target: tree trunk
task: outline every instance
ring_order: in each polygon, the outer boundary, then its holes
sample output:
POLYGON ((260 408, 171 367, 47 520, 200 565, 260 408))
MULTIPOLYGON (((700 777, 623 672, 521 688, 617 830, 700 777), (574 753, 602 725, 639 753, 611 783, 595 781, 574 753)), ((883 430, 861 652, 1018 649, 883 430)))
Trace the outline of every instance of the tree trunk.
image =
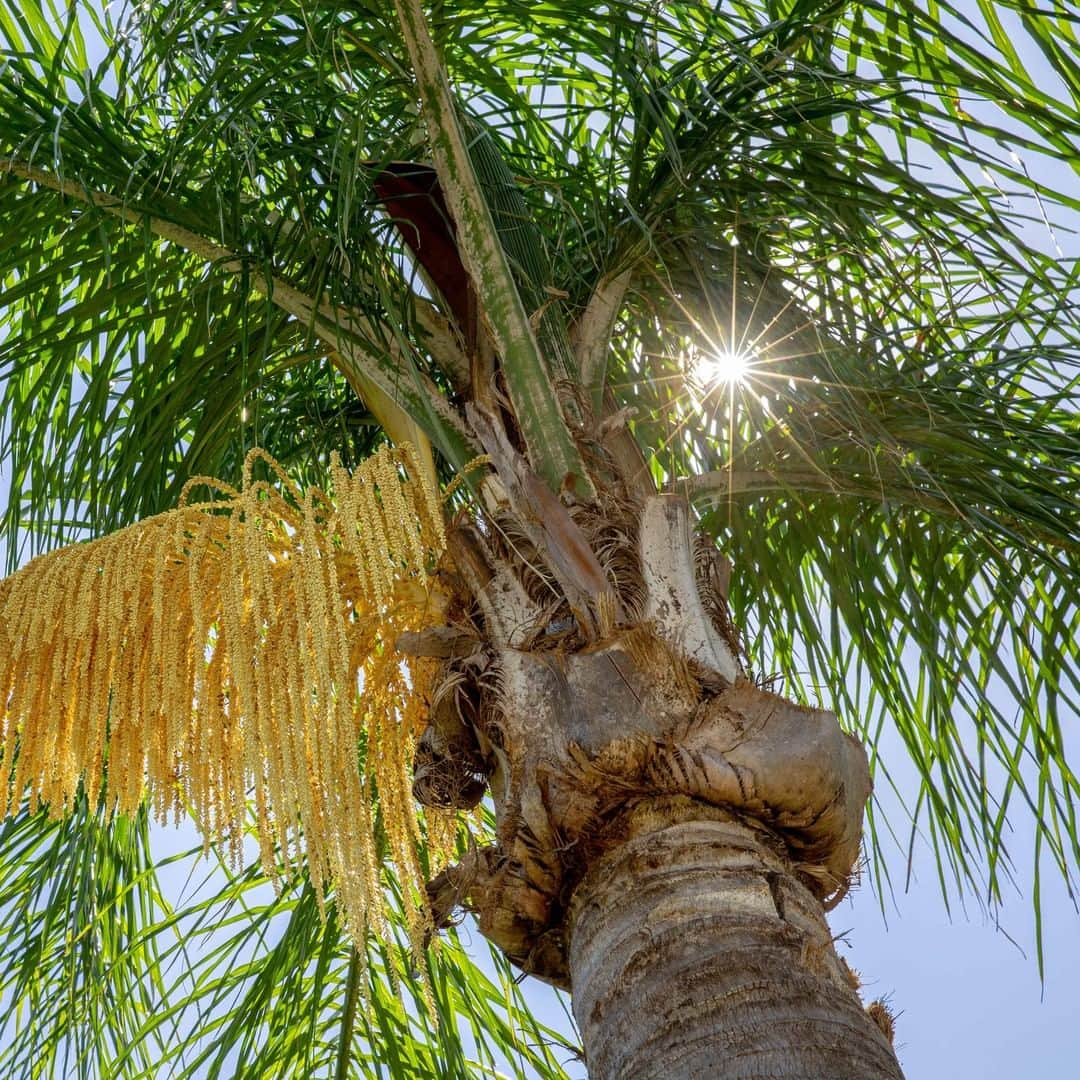
POLYGON ((871 788, 867 756, 831 713, 794 703, 759 687, 747 675, 726 606, 726 568, 716 550, 695 541, 688 504, 673 495, 634 500, 602 495, 598 504, 562 503, 541 485, 499 431, 497 418, 473 409, 470 416, 502 482, 486 524, 461 523, 450 534, 450 623, 402 644, 445 662, 444 679, 418 752, 415 792, 428 805, 474 806, 489 783, 497 821, 496 836, 428 883, 435 923, 448 924, 455 906, 475 911, 480 929, 521 970, 571 990, 592 1080, 636 1077, 810 1078, 836 1080, 902 1077, 888 1038, 861 1005, 854 976, 834 952, 823 903, 845 891, 859 852, 863 809, 871 788))
POLYGON ((796 1077, 835 1080, 902 1077, 891 1045, 858 1001, 853 974, 836 955, 820 902, 800 883, 775 837, 762 829, 713 809, 705 821, 702 807, 677 806, 670 800, 640 805, 625 824, 627 838, 593 865, 576 889, 569 916, 569 961, 573 1000, 591 1078, 779 1078, 796 1077))

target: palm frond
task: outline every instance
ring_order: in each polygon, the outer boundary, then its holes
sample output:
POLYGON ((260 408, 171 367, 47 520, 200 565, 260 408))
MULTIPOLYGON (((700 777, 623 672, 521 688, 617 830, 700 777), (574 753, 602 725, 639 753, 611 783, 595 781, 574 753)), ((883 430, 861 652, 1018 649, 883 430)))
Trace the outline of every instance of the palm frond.
POLYGON ((131 1054, 129 1075, 150 1074, 167 1047, 161 1039, 143 1040, 138 1037, 147 1017, 153 1014, 166 981, 157 941, 146 937, 145 931, 165 916, 169 907, 160 892, 149 852, 149 819, 146 812, 108 824, 82 797, 63 820, 50 819, 45 812, 25 813, 0 823, 0 924, 3 928, 0 950, 0 1070, 12 1078, 52 1072, 64 1076, 103 1074, 101 1065, 131 1054))
MULTIPOLYGON (((0 1065, 11 1080, 34 1076, 153 1078, 162 1075, 409 1077, 484 1075, 557 1078, 576 1051, 562 1036, 534 1020, 505 961, 496 960, 490 977, 468 960, 454 934, 445 939, 430 960, 433 1014, 413 964, 402 909, 388 880, 389 939, 369 939, 361 965, 360 1007, 349 1018, 348 993, 355 950, 341 928, 333 898, 322 916, 314 889, 301 874, 274 894, 257 859, 234 871, 214 846, 207 863, 202 842, 155 862, 149 852, 164 839, 145 813, 108 823, 84 801, 63 821, 24 812, 0 828, 0 910, 3 926, 0 1013, 4 1018, 0 1065)), ((195 841, 189 826, 180 845, 195 841)))
MULTIPOLYGON (((929 831, 946 889, 976 882, 992 902, 1008 869, 1007 822, 1021 806, 1034 819, 1039 848, 1070 878, 1077 868, 1076 784, 1062 733, 1077 712, 1078 360, 1080 345, 1075 247, 1080 99, 1076 13, 1063 1, 981 0, 977 7, 903 0, 689 3, 533 4, 475 0, 433 7, 428 24, 462 114, 514 177, 497 231, 519 294, 553 299, 532 328, 547 350, 561 353, 564 312, 583 383, 555 390, 610 413, 626 405, 653 484, 686 486, 735 565, 731 598, 760 677, 781 676, 806 697, 826 699, 872 745, 895 728, 921 777, 910 828, 929 831), (695 357, 740 348, 751 354, 751 376, 741 388, 695 386, 695 357)), ((274 303, 274 281, 359 327, 354 354, 434 441, 443 477, 472 455, 457 410, 471 375, 468 337, 385 211, 374 181, 388 162, 423 162, 428 148, 400 29, 386 5, 202 0, 140 4, 111 20, 88 5, 41 9, 0 2, 0 283, 0 370, 12 495, 4 524, 13 561, 23 526, 33 551, 164 509, 192 473, 237 474, 247 447, 264 444, 304 483, 323 483, 332 448, 361 457, 383 436, 345 387, 359 372, 325 362, 341 337, 274 303), (162 221, 226 252, 203 259, 154 230, 162 221), (28 183, 33 168, 53 186, 28 183)), ((294 894, 251 911, 298 911, 295 933, 274 967, 230 970, 226 949, 205 984, 237 988, 250 1016, 269 1008, 267 1057, 213 1006, 199 1021, 228 1048, 219 1060, 204 1042, 183 1069, 236 1059, 293 1072, 329 1063, 341 1042, 333 1013, 303 1015, 302 997, 330 985, 349 1001, 349 949, 312 931, 294 894), (295 962, 295 976, 276 997, 271 975, 295 962)), ((456 1018, 494 1008, 495 990, 448 990, 468 970, 447 950, 446 984, 433 974, 446 1034, 419 1032, 376 976, 393 966, 369 959, 371 1010, 355 1013, 360 1037, 403 1070, 446 1075, 519 1059, 523 1070, 554 1068, 546 1051, 514 1059, 511 1018, 479 1066, 456 1040, 456 1018)), ((14 851, 52 833, 37 819, 8 834, 14 851)), ((131 1014, 106 1039, 149 1047, 131 1014)), ((41 988, 68 969, 45 965, 41 988)), ((236 948, 250 913, 236 912, 236 948)))
MULTIPOLYGON (((1075 780, 1060 732, 1077 708, 1076 609, 1080 491, 1076 410, 1080 324, 1075 264, 1063 260, 1050 214, 1076 216, 1076 197, 1033 177, 1027 162, 1075 152, 1080 136, 1075 107, 1038 92, 1023 69, 989 43, 971 44, 970 24, 940 27, 912 7, 893 5, 823 6, 829 24, 772 23, 729 42, 723 79, 667 95, 670 136, 655 143, 649 200, 656 216, 648 260, 633 280, 611 377, 622 403, 636 406, 635 435, 652 453, 653 475, 697 494, 707 525, 734 561, 733 600, 756 663, 809 698, 824 697, 873 745, 894 724, 923 782, 912 809, 912 834, 925 827, 948 883, 977 889, 995 903, 1008 865, 1005 824, 1019 803, 1039 831, 1039 847, 1071 879, 1076 867, 1075 780), (694 357, 741 349, 749 356, 750 375, 739 387, 695 385, 694 357), (1006 125, 988 118, 993 107, 1012 117, 1006 125)), ((690 58, 704 73, 708 45, 690 58)), ((1033 15, 1028 28, 1045 35, 1049 26, 1033 15)))

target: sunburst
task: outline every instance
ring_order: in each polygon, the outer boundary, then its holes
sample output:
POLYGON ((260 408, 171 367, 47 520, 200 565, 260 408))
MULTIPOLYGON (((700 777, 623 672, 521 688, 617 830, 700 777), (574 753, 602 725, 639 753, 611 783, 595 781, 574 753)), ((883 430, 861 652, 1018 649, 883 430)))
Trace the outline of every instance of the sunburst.
POLYGON ((692 378, 707 391, 724 383, 733 387, 743 383, 753 371, 755 366, 755 355, 751 350, 733 349, 722 349, 715 352, 702 354, 697 358, 692 367, 692 378))

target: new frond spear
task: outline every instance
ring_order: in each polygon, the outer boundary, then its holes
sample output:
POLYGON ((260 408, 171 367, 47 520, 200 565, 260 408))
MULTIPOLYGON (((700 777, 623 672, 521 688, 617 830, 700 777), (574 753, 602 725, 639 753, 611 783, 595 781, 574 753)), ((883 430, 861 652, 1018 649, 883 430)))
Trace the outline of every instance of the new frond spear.
MULTIPOLYGON (((523 1006, 510 967, 570 991, 590 1077, 900 1077, 889 1009, 860 999, 858 979, 836 953, 825 915, 853 883, 881 729, 896 728, 924 784, 913 813, 928 822, 943 880, 998 892, 1011 796, 1033 808, 1037 841, 1071 877, 1079 860, 1074 778, 1060 733, 1078 690, 1079 319, 1073 277, 1025 221, 1080 208, 1023 164, 1047 152, 1076 156, 1080 113, 1032 85, 992 4, 979 5, 997 54, 908 2, 776 5, 447 3, 383 5, 201 0, 141 5, 120 23, 78 4, 60 29, 18 0, 0 0, 0 368, 10 547, 52 548, 0 583, 0 1000, 13 1006, 0 1032, 0 1074, 27 1077, 76 1061, 80 1076, 482 1075, 561 1076, 567 1053, 523 1006), (171 910, 147 856, 147 815, 191 817, 222 864, 219 896, 171 910), (496 987, 459 950, 451 926, 466 910, 498 952, 496 987), (249 835, 259 859, 241 869, 249 835)), ((1026 10, 1020 24, 1069 86, 1073 33, 1067 21, 1026 10)), ((871 828, 875 874, 889 872, 871 828)))

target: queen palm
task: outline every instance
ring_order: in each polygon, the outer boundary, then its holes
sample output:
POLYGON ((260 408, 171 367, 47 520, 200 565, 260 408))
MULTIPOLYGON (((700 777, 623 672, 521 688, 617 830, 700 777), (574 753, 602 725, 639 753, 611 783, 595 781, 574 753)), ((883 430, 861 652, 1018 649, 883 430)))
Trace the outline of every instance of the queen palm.
MULTIPOLYGON (((371 5, 154 2, 107 14, 91 3, 56 11, 4 0, 0 112, 4 432, 9 560, 100 536, 29 565, 5 584, 3 767, 12 811, 0 834, 4 1075, 464 1075, 491 1069, 559 1076, 569 1049, 529 1013, 510 968, 570 990, 590 1076, 899 1076, 886 1010, 865 1007, 823 919, 855 875, 871 781, 890 783, 876 741, 894 727, 922 778, 907 827, 930 835, 945 888, 975 889, 994 902, 1010 866, 1002 837, 1015 802, 1030 811, 1040 849, 1071 876, 1077 855, 1074 793, 1060 725, 1077 689, 1077 317, 1073 271, 1056 248, 1053 218, 1078 203, 1042 178, 1046 159, 1075 160, 1080 121, 1073 17, 1065 10, 979 2, 978 12, 912 3, 536 4, 371 5), (151 812, 191 812, 219 866, 189 902, 170 903, 149 850, 151 812), (494 979, 467 959, 451 927, 468 910, 494 948, 494 979), (210 474, 234 485, 221 496, 193 496, 190 480, 210 474), (1048 92, 1024 68, 1030 51, 1058 83, 1048 92)), ((866 845, 881 876, 880 823, 871 816, 866 845)))

